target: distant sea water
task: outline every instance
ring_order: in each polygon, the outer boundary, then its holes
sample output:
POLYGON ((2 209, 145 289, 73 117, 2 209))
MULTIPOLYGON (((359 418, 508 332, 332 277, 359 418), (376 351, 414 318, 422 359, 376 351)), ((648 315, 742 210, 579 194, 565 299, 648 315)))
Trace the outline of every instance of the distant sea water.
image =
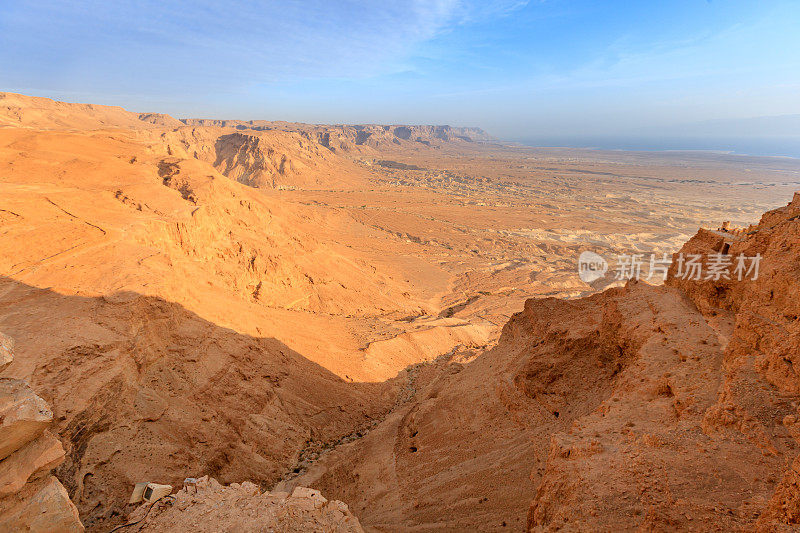
POLYGON ((533 147, 554 147, 587 148, 605 150, 646 151, 706 151, 755 156, 770 156, 800 158, 800 135, 789 137, 759 138, 716 138, 706 137, 698 138, 682 137, 678 138, 624 137, 555 137, 541 136, 515 140, 521 144, 533 147))

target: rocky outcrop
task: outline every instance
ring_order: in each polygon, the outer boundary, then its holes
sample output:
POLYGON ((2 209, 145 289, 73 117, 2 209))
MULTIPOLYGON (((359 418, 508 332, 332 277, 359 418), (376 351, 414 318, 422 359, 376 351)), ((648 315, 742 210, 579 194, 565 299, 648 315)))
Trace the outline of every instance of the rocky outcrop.
MULTIPOLYGON (((64 460, 64 451, 60 441, 45 428, 52 422, 52 413, 44 400, 37 396, 23 380, 0 378, 0 531, 61 532, 84 531, 77 510, 70 500, 63 486, 49 472, 64 460)), ((9 337, 0 333, 0 359, 7 364, 13 360, 12 343, 9 337)))
POLYGON ((70 500, 66 491, 59 481, 53 476, 47 476, 35 483, 29 483, 20 491, 13 496, 0 500, 0 531, 22 531, 48 533, 53 532, 80 532, 85 531, 80 521, 77 510, 70 500))
POLYGON ((277 189, 315 189, 348 188, 364 185, 369 179, 365 169, 346 158, 334 153, 330 146, 322 144, 316 136, 302 129, 275 130, 185 126, 168 131, 158 130, 143 130, 136 133, 152 152, 173 159, 198 160, 212 166, 220 173, 233 180, 254 188, 277 189))
MULTIPOLYGON (((763 531, 796 530, 800 524, 800 458, 796 451, 800 438, 800 406, 796 400, 800 390, 800 301, 797 297, 800 292, 800 193, 796 193, 787 206, 765 213, 757 226, 740 239, 730 242, 728 253, 733 257, 760 258, 757 269, 749 273, 744 283, 734 276, 730 279, 689 281, 673 278, 667 282, 682 288, 690 299, 710 317, 717 320, 728 318, 733 326, 725 356, 725 377, 717 403, 706 414, 703 427, 707 433, 729 437, 738 433, 758 444, 763 454, 781 458, 781 467, 770 476, 778 482, 758 518, 758 529, 763 531)), ((681 252, 707 254, 716 251, 696 238, 688 242, 681 252)))
POLYGON ((272 131, 274 132, 235 132, 221 135, 215 143, 216 158, 212 163, 222 174, 243 184, 260 188, 301 188, 332 187, 358 184, 363 177, 359 169, 349 166, 348 162, 340 159, 323 146, 296 132, 272 131))
POLYGON ((130 522, 142 521, 137 524, 138 531, 195 531, 206 532, 229 531, 249 532, 272 531, 306 531, 340 533, 359 533, 363 531, 357 518, 351 514, 347 506, 339 501, 329 501, 321 495, 319 491, 303 487, 296 488, 291 494, 284 492, 261 492, 256 484, 247 482, 222 486, 213 479, 206 477, 197 480, 196 487, 189 487, 152 505, 147 502, 130 515, 130 522))

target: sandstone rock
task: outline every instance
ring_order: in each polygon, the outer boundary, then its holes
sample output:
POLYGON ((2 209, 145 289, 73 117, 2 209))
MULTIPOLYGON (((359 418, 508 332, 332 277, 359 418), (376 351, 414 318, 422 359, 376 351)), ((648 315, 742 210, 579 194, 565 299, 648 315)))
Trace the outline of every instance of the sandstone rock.
POLYGON ((13 340, 9 337, 0 332, 0 373, 2 373, 5 368, 9 366, 13 360, 13 340))
MULTIPOLYGON (((22 380, 0 378, 0 532, 13 531, 44 532, 78 532, 84 529, 75 508, 62 484, 48 472, 62 462, 65 454, 60 440, 45 429, 52 420, 52 413, 46 403, 22 380)), ((0 333, 0 366, 12 360, 12 339, 0 333)))
POLYGON ((27 443, 40 435, 52 420, 52 413, 44 400, 35 394, 31 388, 24 381, 15 379, 0 379, 0 459, 4 459, 27 443))
POLYGON ((22 491, 14 496, 0 501, 0 531, 24 531, 32 533, 47 533, 56 532, 60 533, 83 532, 84 528, 80 521, 77 510, 71 501, 65 489, 55 477, 50 476, 47 480, 27 487, 22 491))
POLYGON ((0 498, 10 495, 21 490, 31 477, 38 473, 51 470, 63 461, 64 451, 61 442, 46 430, 42 436, 28 443, 0 462, 0 498))
MULTIPOLYGON (((544 475, 528 515, 529 531, 572 530, 724 530, 795 531, 800 523, 800 463, 796 449, 800 434, 796 429, 798 412, 796 396, 800 390, 800 314, 798 265, 800 261, 800 194, 789 205, 763 214, 761 222, 739 238, 729 240, 717 232, 702 230, 683 246, 680 253, 701 255, 705 266, 713 253, 761 258, 759 275, 724 278, 683 279, 673 263, 666 285, 681 292, 669 309, 685 308, 672 317, 666 312, 639 330, 653 335, 638 354, 636 367, 619 374, 616 395, 570 429, 569 434, 554 439, 544 475), (658 377, 648 398, 641 398, 638 385, 658 377), (594 438, 602 442, 597 454, 585 453, 594 438)), ((642 294, 653 295, 658 289, 645 287, 642 294)))
POLYGON ((148 505, 140 506, 129 518, 130 522, 142 519, 139 531, 177 531, 186 530, 207 532, 226 531, 248 532, 273 531, 320 531, 342 533, 357 533, 363 531, 358 521, 350 512, 346 504, 338 501, 329 501, 317 490, 298 486, 290 495, 284 492, 259 492, 255 485, 247 482, 223 486, 210 478, 204 477, 197 480, 197 490, 185 488, 174 495, 174 502, 159 502, 148 512, 148 505))

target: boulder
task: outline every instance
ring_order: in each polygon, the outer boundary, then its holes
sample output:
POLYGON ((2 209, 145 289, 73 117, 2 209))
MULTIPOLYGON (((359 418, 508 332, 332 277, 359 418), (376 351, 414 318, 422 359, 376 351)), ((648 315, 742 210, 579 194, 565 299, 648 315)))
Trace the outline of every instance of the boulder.
POLYGON ((0 460, 4 459, 27 443, 41 435, 52 420, 53 415, 46 402, 34 393, 27 383, 21 380, 5 378, 0 378, 0 460))
POLYGON ((50 477, 35 484, 29 484, 22 491, 11 497, 0 501, 0 531, 25 531, 31 533, 57 532, 62 533, 83 532, 84 528, 79 518, 77 509, 71 501, 65 489, 55 477, 50 477))
POLYGON ((61 442, 49 432, 45 431, 41 437, 29 442, 0 462, 0 498, 13 494, 21 490, 28 481, 37 474, 50 471, 62 462, 65 454, 61 442))

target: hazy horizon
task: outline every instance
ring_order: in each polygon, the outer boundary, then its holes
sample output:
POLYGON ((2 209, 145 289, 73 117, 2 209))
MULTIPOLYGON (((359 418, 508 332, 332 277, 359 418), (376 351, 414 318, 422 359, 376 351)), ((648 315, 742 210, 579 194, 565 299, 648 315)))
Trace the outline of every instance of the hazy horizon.
POLYGON ((608 148, 627 138, 645 145, 740 151, 747 144, 757 147, 760 155, 800 155, 800 61, 798 57, 800 6, 791 2, 770 3, 681 1, 667 5, 630 5, 624 2, 540 1, 499 0, 491 2, 441 0, 432 2, 411 1, 388 6, 355 1, 288 3, 237 1, 218 8, 213 2, 141 3, 137 5, 93 2, 9 2, 0 15, 0 90, 66 100, 121 106, 138 112, 162 112, 181 117, 282 120, 315 123, 399 123, 477 126, 506 141, 589 140, 608 148))
POLYGON ((673 151, 678 152, 699 152, 722 153, 735 155, 800 159, 800 138, 786 139, 713 138, 647 138, 625 137, 535 137, 509 140, 525 146, 547 148, 577 148, 610 151, 632 151, 655 152, 673 151))

